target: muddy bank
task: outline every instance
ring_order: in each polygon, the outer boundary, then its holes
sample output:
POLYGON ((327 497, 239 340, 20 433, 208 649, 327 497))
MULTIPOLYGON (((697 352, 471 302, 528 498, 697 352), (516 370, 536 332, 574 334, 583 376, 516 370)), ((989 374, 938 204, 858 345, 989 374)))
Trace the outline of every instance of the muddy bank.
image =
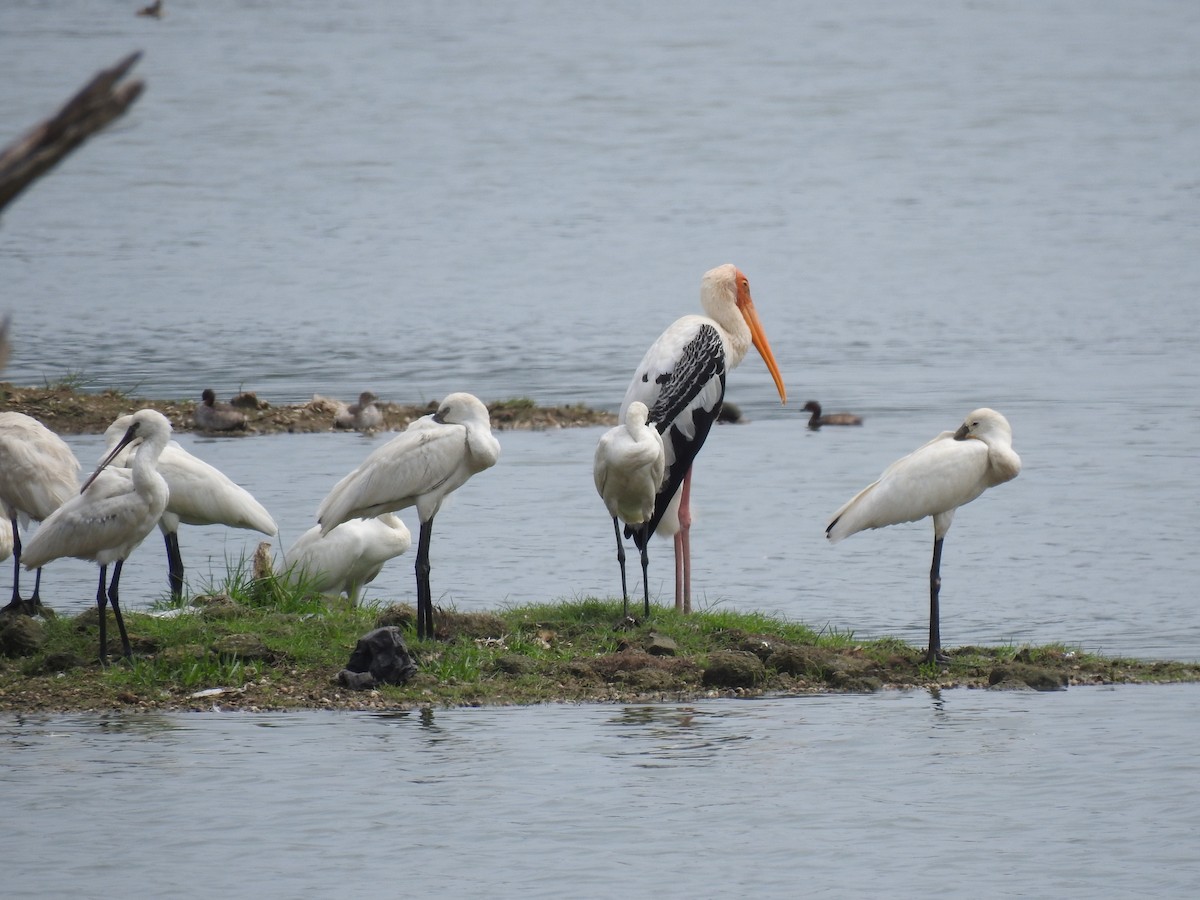
MULTIPOLYGON (((135 659, 102 666, 96 661, 97 611, 47 620, 0 616, 0 711, 127 709, 211 710, 366 709, 560 703, 684 702, 706 698, 916 689, 1064 690, 1069 686, 1200 681, 1200 664, 1104 658, 1066 647, 964 647, 950 650, 947 665, 925 665, 922 651, 894 640, 824 639, 803 626, 753 614, 678 614, 662 608, 648 621, 622 620, 619 602, 590 600, 478 613, 436 612, 437 640, 413 640, 413 608, 405 603, 369 609, 328 606, 318 598, 290 598, 281 604, 278 589, 270 588, 271 598, 216 596, 197 598, 198 608, 173 619, 131 612, 126 613, 135 659), (352 691, 337 678, 358 638, 372 629, 392 625, 404 631, 416 665, 416 676, 406 683, 352 691)), ((110 654, 121 652, 110 622, 110 654)))
MULTIPOLYGON (((69 385, 53 385, 45 387, 22 387, 0 382, 0 411, 21 412, 34 418, 59 434, 102 433, 118 416, 151 407, 167 416, 176 432, 198 431, 192 415, 199 400, 158 400, 135 397, 113 390, 91 393, 80 391, 69 385)), ((247 392, 228 399, 247 417, 246 430, 237 434, 309 433, 333 430, 339 402, 326 398, 316 398, 303 404, 274 406, 247 392)), ((579 406, 540 407, 525 398, 487 402, 494 429, 501 430, 531 430, 616 424, 615 414, 579 406)), ((413 420, 436 410, 437 402, 409 405, 378 401, 376 405, 384 416, 381 431, 401 431, 413 420)))

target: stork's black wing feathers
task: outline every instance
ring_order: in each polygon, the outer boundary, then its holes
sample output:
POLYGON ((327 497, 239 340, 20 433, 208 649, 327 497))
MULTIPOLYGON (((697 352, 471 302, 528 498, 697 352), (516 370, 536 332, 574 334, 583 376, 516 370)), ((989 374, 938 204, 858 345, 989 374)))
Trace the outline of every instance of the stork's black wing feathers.
MULTIPOLYGON (((702 325, 692 340, 685 347, 673 371, 660 374, 656 379, 662 386, 661 391, 649 413, 649 421, 654 423, 661 434, 666 434, 668 426, 674 423, 715 375, 719 375, 722 387, 721 394, 723 398, 726 369, 724 350, 718 331, 711 325, 702 325)), ((696 449, 704 442, 702 437, 696 449)))
POLYGON ((724 348, 716 328, 704 324, 684 349, 673 371, 661 374, 657 379, 662 385, 661 393, 650 411, 649 419, 674 449, 674 459, 668 468, 656 499, 654 515, 643 527, 626 529, 627 536, 633 536, 639 548, 656 529, 705 440, 719 413, 724 396, 727 370, 724 348), (709 405, 693 403, 707 387, 711 395, 714 378, 719 386, 715 397, 707 400, 709 405))

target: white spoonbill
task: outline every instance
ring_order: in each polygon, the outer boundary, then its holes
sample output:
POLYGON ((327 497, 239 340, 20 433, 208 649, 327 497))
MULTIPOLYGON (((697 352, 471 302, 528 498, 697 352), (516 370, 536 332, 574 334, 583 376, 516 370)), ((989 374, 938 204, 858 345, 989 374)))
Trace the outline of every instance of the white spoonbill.
POLYGON ((352 605, 356 603, 360 589, 374 580, 386 562, 406 552, 411 546, 411 534, 403 522, 392 513, 383 513, 377 517, 349 519, 322 536, 320 525, 314 526, 300 536, 286 553, 287 581, 293 584, 304 584, 318 593, 345 593, 352 605))
POLYGON ((99 585, 96 597, 99 615, 100 660, 107 660, 105 603, 111 603, 120 634, 124 657, 131 657, 131 649, 119 605, 119 580, 124 561, 161 519, 168 502, 168 485, 157 469, 158 460, 170 439, 171 427, 166 417, 153 409, 143 409, 134 414, 125 434, 85 483, 79 493, 66 502, 44 521, 26 547, 24 564, 29 568, 39 567, 55 559, 67 556, 94 561, 99 564, 99 585), (143 439, 132 462, 132 477, 106 468, 126 446, 139 438, 143 439), (106 588, 107 565, 115 562, 111 584, 106 588))
POLYGON ((320 505, 317 515, 323 535, 349 519, 374 516, 416 505, 421 525, 416 562, 418 639, 434 636, 431 588, 429 582, 429 546, 433 520, 444 498, 474 475, 496 464, 501 447, 491 432, 487 407, 470 393, 452 393, 443 400, 434 414, 414 420, 405 431, 371 453, 358 468, 339 481, 320 505))
POLYGON ((217 401, 215 393, 212 389, 203 389, 202 394, 202 401, 194 408, 193 417, 196 425, 200 430, 212 432, 239 430, 245 430, 247 426, 246 415, 228 403, 217 401))
MULTIPOLYGON (((624 615, 628 617, 628 596, 623 539, 618 519, 634 527, 649 521, 654 512, 655 499, 665 474, 665 452, 662 438, 655 427, 648 424, 648 409, 644 403, 635 401, 630 404, 625 416, 625 422, 608 430, 599 440, 594 457, 594 483, 613 521, 623 591, 624 615)), ((640 548, 644 593, 644 614, 649 617, 648 568, 647 541, 642 541, 640 548)))
POLYGON ((786 403, 786 389, 752 301, 747 277, 731 263, 706 271, 701 284, 701 304, 707 316, 689 315, 677 320, 653 343, 638 366, 621 406, 622 421, 633 401, 641 401, 649 408, 649 418, 663 436, 667 474, 656 498, 654 514, 646 525, 626 529, 640 549, 662 523, 667 533, 675 531, 676 587, 676 609, 690 613, 690 481, 692 464, 722 407, 727 372, 740 364, 752 344, 760 352, 775 383, 782 402, 786 403))
MULTIPOLYGON (((184 569, 178 542, 178 530, 181 523, 196 526, 218 525, 258 531, 269 536, 277 534, 278 528, 267 510, 246 490, 235 483, 219 470, 188 452, 172 440, 164 449, 158 463, 158 471, 166 480, 169 491, 168 504, 158 524, 165 541, 168 564, 168 581, 173 599, 182 597, 184 569)), ((126 432, 133 418, 130 414, 116 418, 105 432, 106 450, 110 451, 126 432)), ((111 461, 111 465, 127 467, 143 438, 135 438, 111 461)))
POLYGON ((13 554, 14 546, 14 536, 15 534, 9 514, 2 501, 0 501, 0 561, 5 560, 13 554))
POLYGON ((32 417, 17 412, 1 412, 0 417, 0 500, 9 519, 12 532, 14 567, 12 597, 5 609, 34 613, 41 604, 40 591, 41 569, 36 572, 34 592, 27 602, 21 598, 19 587, 20 571, 23 555, 18 524, 31 520, 42 521, 78 492, 79 463, 67 444, 57 435, 32 417))
POLYGON ((941 652, 939 614, 940 568, 943 540, 952 523, 956 509, 980 496, 986 489, 1014 479, 1020 472, 1021 460, 1012 447, 1012 429, 1004 416, 988 407, 973 410, 955 432, 946 431, 913 452, 891 464, 880 477, 836 511, 826 529, 827 538, 833 543, 860 531, 933 517, 934 543, 930 579, 930 610, 928 662, 943 662, 947 659, 941 652))
POLYGON ((335 418, 334 424, 336 428, 352 429, 362 432, 371 432, 377 430, 383 423, 383 414, 376 405, 377 396, 369 391, 364 391, 359 396, 357 403, 344 408, 340 409, 335 418))

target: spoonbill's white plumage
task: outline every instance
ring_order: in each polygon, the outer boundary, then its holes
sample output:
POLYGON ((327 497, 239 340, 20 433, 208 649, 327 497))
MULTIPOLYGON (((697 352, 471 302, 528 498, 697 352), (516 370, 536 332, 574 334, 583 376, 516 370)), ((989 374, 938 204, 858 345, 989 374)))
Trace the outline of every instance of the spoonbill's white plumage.
POLYGON ((36 573, 34 592, 27 602, 21 598, 19 587, 20 571, 23 555, 19 526, 31 520, 42 521, 78 492, 79 463, 67 444, 57 435, 32 417, 17 412, 1 412, 0 417, 0 499, 11 530, 14 560, 13 588, 11 602, 4 608, 33 613, 40 605, 40 567, 36 573))
POLYGON ((374 431, 381 427, 383 420, 383 414, 376 405, 377 396, 369 391, 365 391, 360 394, 357 402, 338 411, 334 423, 336 428, 352 429, 362 432, 369 432, 374 431))
POLYGON ((1012 429, 1004 416, 988 407, 973 410, 955 432, 946 431, 913 452, 891 464, 880 477, 835 512, 825 532, 833 544, 859 531, 933 517, 934 545, 930 577, 930 631, 927 661, 946 661, 941 652, 939 615, 940 565, 943 541, 958 508, 970 502, 989 488, 1014 479, 1020 473, 1021 460, 1012 447, 1012 429))
POLYGON ((317 515, 323 535, 349 519, 374 516, 416 506, 421 525, 416 562, 418 638, 433 637, 432 601, 429 580, 429 545, 433 521, 444 498, 474 475, 496 464, 501 448, 491 429, 487 407, 470 393, 453 393, 444 399, 434 414, 415 420, 406 430, 370 454, 362 464, 336 484, 319 507, 317 515))
POLYGON ((803 408, 806 411, 811 413, 808 423, 808 427, 815 430, 827 425, 838 426, 862 426, 863 419, 858 415, 846 412, 823 414, 821 404, 814 400, 808 400, 803 408))
POLYGON ((349 519, 322 536, 320 525, 314 526, 299 537, 285 555, 288 581, 294 584, 302 583, 319 593, 345 593, 352 604, 356 603, 360 589, 374 580, 386 562, 406 552, 411 546, 411 534, 403 522, 392 513, 383 513, 377 517, 349 519))
MULTIPOLYGON (((176 441, 170 441, 163 450, 158 462, 158 471, 167 482, 169 493, 167 507, 158 524, 165 541, 168 563, 168 580, 172 596, 177 599, 182 595, 184 571, 178 540, 178 530, 181 523, 195 526, 224 525, 228 527, 258 531, 269 536, 275 535, 278 529, 271 515, 248 491, 235 483, 219 470, 185 450, 176 441)), ((106 449, 110 451, 126 432, 132 421, 133 416, 125 415, 116 419, 105 432, 106 449)), ((137 438, 126 446, 109 465, 127 467, 143 438, 137 438)))
POLYGON ((202 393, 202 401, 194 408, 193 417, 196 425, 200 430, 214 432, 240 430, 246 430, 247 422, 246 415, 228 403, 217 401, 215 393, 212 389, 204 389, 202 393))
POLYGON ((6 560, 13 554, 14 548, 14 530, 7 509, 1 501, 0 503, 0 561, 6 560))
MULTIPOLYGON (((625 553, 618 519, 633 527, 649 522, 654 513, 655 500, 665 474, 665 452, 662 437, 654 426, 648 423, 648 408, 640 401, 632 401, 626 411, 624 424, 613 427, 600 438, 594 457, 594 479, 597 490, 613 520, 624 602, 624 615, 628 616, 628 595, 625 565, 625 553)), ((649 616, 648 569, 647 541, 642 541, 640 547, 644 593, 644 614, 649 616)))
POLYGON ((28 568, 39 567, 57 558, 72 557, 95 561, 100 566, 99 583, 96 597, 99 614, 101 661, 107 658, 105 605, 111 603, 120 634, 124 656, 131 657, 131 649, 119 605, 119 579, 124 561, 161 519, 168 503, 168 485, 156 468, 159 458, 170 439, 171 427, 167 418, 155 410, 143 409, 134 414, 126 433, 103 460, 78 494, 67 501, 45 520, 25 548, 24 564, 28 568), (139 438, 143 441, 134 456, 130 473, 107 468, 126 446, 139 438), (106 588, 107 565, 115 562, 111 584, 106 588))
POLYGON ((731 263, 706 271, 701 284, 701 302, 706 315, 689 315, 677 320, 651 345, 636 370, 621 407, 622 420, 632 402, 641 401, 649 408, 649 417, 663 437, 667 472, 657 496, 654 514, 647 524, 626 529, 640 548, 656 530, 671 531, 675 523, 676 608, 690 613, 690 468, 722 406, 727 372, 741 363, 751 345, 758 350, 772 376, 782 401, 786 404, 786 389, 752 301, 747 277, 731 263))

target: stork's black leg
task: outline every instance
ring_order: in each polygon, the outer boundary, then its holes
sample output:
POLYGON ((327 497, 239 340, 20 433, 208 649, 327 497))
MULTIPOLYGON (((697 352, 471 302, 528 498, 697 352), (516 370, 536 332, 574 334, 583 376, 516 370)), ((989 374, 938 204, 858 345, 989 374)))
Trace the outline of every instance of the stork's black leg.
POLYGON ((429 548, 433 519, 421 523, 417 556, 415 565, 417 586, 417 634, 419 640, 434 637, 431 589, 429 579, 430 571, 429 548))
POLYGON ((933 558, 930 573, 930 604, 929 643, 926 658, 926 662, 941 663, 949 662, 949 658, 941 652, 939 597, 941 580, 940 575, 940 565, 944 538, 936 538, 934 544, 933 558))
POLYGON ((644 616, 649 619, 650 613, 650 607, 648 587, 648 540, 644 540, 641 545, 640 550, 641 563, 643 576, 644 600, 644 616))

